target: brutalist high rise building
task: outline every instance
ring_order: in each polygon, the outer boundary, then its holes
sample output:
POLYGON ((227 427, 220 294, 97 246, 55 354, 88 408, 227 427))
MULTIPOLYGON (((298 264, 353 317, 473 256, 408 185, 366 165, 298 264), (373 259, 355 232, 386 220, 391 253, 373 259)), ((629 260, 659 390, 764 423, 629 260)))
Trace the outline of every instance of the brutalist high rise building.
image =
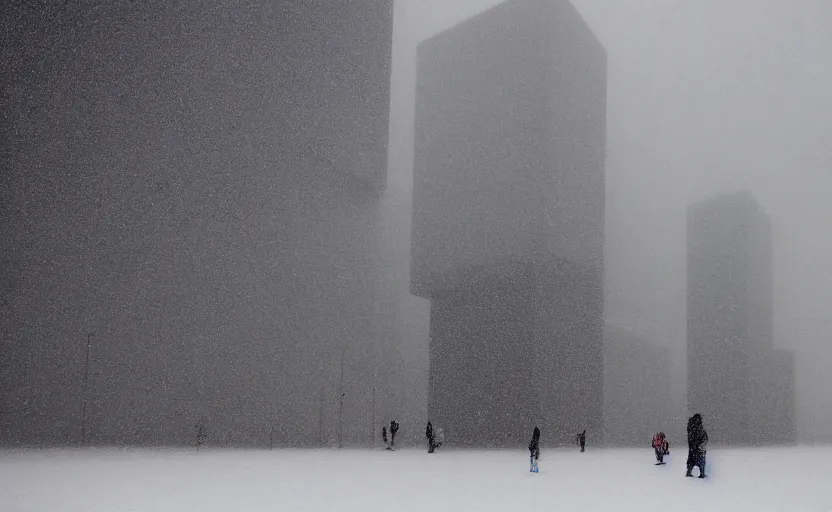
POLYGON ((241 2, 223 0, 176 4, 155 0, 148 2, 17 4, 4 10, 0 22, 8 35, 8 102, 3 102, 4 136, 0 137, 0 167, 5 169, 0 226, 0 280, 3 284, 0 335, 4 343, 0 360, 0 441, 4 444, 192 444, 199 424, 212 444, 265 445, 367 444, 378 430, 369 421, 375 408, 392 415, 399 401, 390 397, 400 377, 392 345, 395 311, 379 268, 379 204, 386 187, 393 0, 241 2))
POLYGON ((794 441, 794 368, 791 353, 773 348, 773 330, 772 246, 770 220, 750 193, 742 192, 719 196, 691 205, 688 216, 688 316, 687 320, 688 398, 690 413, 699 412, 703 414, 713 442, 724 444, 788 443, 794 441))
POLYGON ((545 443, 574 442, 574 434, 586 428, 591 439, 601 434, 603 382, 603 302, 606 100, 606 52, 574 7, 565 0, 510 0, 419 44, 418 62, 411 283, 412 293, 431 300, 429 415, 434 424, 445 428, 449 444, 486 446, 521 446, 535 425, 541 426, 545 443))

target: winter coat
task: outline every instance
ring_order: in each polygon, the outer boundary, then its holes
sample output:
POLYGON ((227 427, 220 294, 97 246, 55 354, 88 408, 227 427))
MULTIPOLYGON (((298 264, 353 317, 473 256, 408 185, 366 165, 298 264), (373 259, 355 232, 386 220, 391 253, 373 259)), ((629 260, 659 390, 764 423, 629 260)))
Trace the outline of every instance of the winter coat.
POLYGON ((429 441, 430 440, 434 438, 434 435, 432 425, 430 421, 427 423, 426 432, 426 437, 429 441))
POLYGON ((529 444, 529 448, 530 452, 535 453, 539 450, 539 445, 540 431, 538 427, 534 427, 532 438, 529 444))
POLYGON ((653 448, 666 454, 669 453, 669 444, 664 433, 660 432, 653 436, 652 445, 653 448))
POLYGON ((704 453, 706 450, 708 441, 708 437, 707 433, 703 427, 701 415, 696 414, 689 419, 687 430, 689 450, 695 453, 704 453))
POLYGON ((390 432, 392 437, 395 437, 396 434, 399 429, 399 424, 395 421, 391 421, 390 426, 390 432))

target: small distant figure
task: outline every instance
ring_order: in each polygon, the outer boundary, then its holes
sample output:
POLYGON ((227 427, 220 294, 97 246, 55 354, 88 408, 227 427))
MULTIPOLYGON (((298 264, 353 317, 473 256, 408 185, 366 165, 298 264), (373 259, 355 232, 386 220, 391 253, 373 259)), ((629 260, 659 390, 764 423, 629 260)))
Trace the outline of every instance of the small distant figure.
POLYGON ((656 460, 657 460, 656 465, 664 465, 664 456, 669 455, 670 453, 669 443, 664 432, 659 432, 654 435, 652 441, 652 446, 654 449, 656 460))
POLYGON ((540 431, 538 427, 535 427, 533 431, 532 438, 529 444, 530 458, 530 472, 539 473, 538 461, 540 454, 539 443, 540 435, 540 431))
POLYGON ((196 425, 196 447, 198 452, 201 446, 203 445, 207 437, 207 435, 204 430, 204 428, 200 425, 196 425))
POLYGON ((434 453, 435 447, 435 434, 432 425, 428 420, 426 428, 426 436, 428 444, 428 453, 434 453))
POLYGON ((395 438, 397 433, 399 429, 399 424, 394 420, 393 419, 390 423, 390 429, 391 441, 390 446, 391 450, 395 450, 395 438))
POLYGON ((429 420, 426 427, 426 436, 428 443, 428 453, 434 453, 435 449, 441 447, 444 442, 444 432, 440 427, 434 431, 433 426, 429 420))
POLYGON ((706 464, 706 455, 708 440, 708 435, 704 428, 701 415, 697 413, 689 419, 687 428, 689 451, 687 462, 687 468, 686 477, 692 477, 692 468, 696 465, 699 469, 699 478, 706 478, 705 468, 706 464))
POLYGON ((392 450, 392 448, 389 441, 387 433, 387 427, 383 425, 382 430, 382 435, 383 441, 385 445, 385 450, 392 450))
POLYGON ((584 452, 585 451, 586 439, 586 430, 584 430, 584 431, 578 434, 577 435, 577 443, 580 447, 580 452, 584 452))

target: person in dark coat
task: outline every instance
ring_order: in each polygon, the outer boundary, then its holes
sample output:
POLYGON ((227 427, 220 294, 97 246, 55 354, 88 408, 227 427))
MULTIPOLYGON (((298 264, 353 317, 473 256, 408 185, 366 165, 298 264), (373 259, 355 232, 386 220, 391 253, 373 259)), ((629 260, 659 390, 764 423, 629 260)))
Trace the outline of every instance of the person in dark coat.
POLYGON ((703 426, 701 414, 696 413, 689 419, 687 428, 689 451, 687 462, 687 468, 686 477, 692 477, 692 470, 694 466, 699 467, 699 478, 705 478, 706 453, 708 440, 708 436, 703 426))
POLYGON ((534 427, 532 438, 529 444, 530 458, 530 472, 538 472, 538 461, 540 453, 539 444, 540 435, 540 431, 538 427, 534 427))
POLYGON ((428 453, 434 453, 435 447, 435 436, 432 425, 428 420, 426 428, 426 436, 428 443, 428 449, 429 447, 428 453))
POLYGON ((385 449, 388 450, 392 450, 388 439, 387 430, 386 426, 382 426, 382 433, 383 441, 386 447, 385 449))
POLYGON ((585 451, 586 437, 586 430, 585 430, 581 433, 577 434, 577 443, 580 447, 580 451, 583 452, 585 451))
POLYGON ((391 449, 395 449, 395 441, 396 433, 398 432, 399 428, 399 424, 394 420, 390 422, 391 445, 391 449))

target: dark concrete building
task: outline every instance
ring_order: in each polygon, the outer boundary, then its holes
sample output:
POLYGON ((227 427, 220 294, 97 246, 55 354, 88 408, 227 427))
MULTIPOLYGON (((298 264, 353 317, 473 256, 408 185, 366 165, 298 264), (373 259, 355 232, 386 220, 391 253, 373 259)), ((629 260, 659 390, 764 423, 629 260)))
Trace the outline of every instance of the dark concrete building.
POLYGON ((772 325, 773 309, 771 228, 769 219, 751 194, 743 192, 723 195, 692 205, 688 217, 688 316, 687 320, 688 370, 688 396, 690 412, 702 412, 708 424, 713 442, 726 444, 750 444, 793 441, 794 369, 787 353, 774 350, 772 325))
POLYGON ((682 441, 678 434, 676 411, 672 389, 673 358, 671 349, 650 343, 630 329, 606 324, 604 336, 604 439, 606 444, 616 446, 645 446, 656 432, 663 431, 670 436, 671 442, 682 441))
POLYGON ((395 300, 379 269, 378 207, 386 185, 393 0, 259 2, 217 1, 177 5, 161 2, 14 4, 2 14, 4 81, 2 165, 0 254, 3 292, 0 441, 5 444, 122 443, 191 444, 196 424, 204 425, 210 442, 238 445, 348 443, 369 443, 373 410, 393 411, 401 397, 389 392, 401 368, 395 349, 395 300), (344 393, 344 422, 339 421, 339 396, 344 393))
POLYGON ((412 293, 431 299, 429 415, 434 424, 444 427, 450 444, 480 446, 523 446, 533 426, 540 425, 545 444, 574 443, 574 433, 587 428, 590 444, 602 434, 604 178, 606 121, 606 52, 571 4, 564 0, 510 0, 419 44, 418 55, 411 277, 412 293))

